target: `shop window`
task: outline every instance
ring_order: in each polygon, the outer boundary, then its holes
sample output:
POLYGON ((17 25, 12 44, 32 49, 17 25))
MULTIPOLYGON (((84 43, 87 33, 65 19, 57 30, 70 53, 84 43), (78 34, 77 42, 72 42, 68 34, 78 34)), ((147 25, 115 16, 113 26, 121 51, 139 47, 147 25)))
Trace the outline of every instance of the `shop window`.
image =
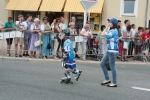
POLYGON ((138 4, 138 0, 120 0, 122 1, 121 4, 121 15, 124 16, 136 16, 137 14, 138 6, 137 8, 138 4))

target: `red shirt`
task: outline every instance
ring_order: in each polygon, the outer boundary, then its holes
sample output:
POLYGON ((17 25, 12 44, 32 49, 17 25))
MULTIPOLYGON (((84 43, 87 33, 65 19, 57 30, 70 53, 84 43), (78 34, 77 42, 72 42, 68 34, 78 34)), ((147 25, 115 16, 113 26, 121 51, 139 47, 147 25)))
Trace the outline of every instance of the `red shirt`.
POLYGON ((150 33, 146 35, 148 36, 149 40, 150 38, 150 33))
POLYGON ((145 32, 141 34, 142 40, 145 41, 146 41, 146 40, 148 37, 149 36, 148 33, 145 32))
POLYGON ((94 41, 93 44, 95 45, 99 45, 99 42, 94 41))

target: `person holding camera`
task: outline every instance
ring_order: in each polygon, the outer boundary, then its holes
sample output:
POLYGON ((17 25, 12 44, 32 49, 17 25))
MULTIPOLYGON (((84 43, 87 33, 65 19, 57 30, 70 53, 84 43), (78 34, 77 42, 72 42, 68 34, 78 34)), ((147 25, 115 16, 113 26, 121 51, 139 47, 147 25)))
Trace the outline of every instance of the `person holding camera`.
POLYGON ((116 57, 118 53, 118 32, 117 28, 118 20, 114 18, 110 19, 108 19, 108 25, 104 30, 101 35, 103 36, 107 36, 106 37, 108 41, 108 50, 102 60, 100 64, 102 68, 105 78, 105 81, 100 85, 107 85, 108 87, 117 87, 117 81, 116 77, 117 79, 116 66, 115 68, 116 57), (113 81, 112 84, 111 82, 109 79, 108 71, 106 67, 106 63, 109 61, 110 68, 112 72, 113 81), (110 85, 109 83, 111 83, 110 85), (108 86, 107 84, 109 84, 108 86), (110 29, 112 30, 109 30, 110 29))
POLYGON ((86 61, 86 58, 87 46, 88 37, 93 38, 93 36, 90 29, 90 25, 86 24, 82 30, 81 29, 80 35, 83 36, 83 42, 81 42, 82 52, 82 57, 83 61, 86 61))
POLYGON ((22 36, 20 37, 16 37, 14 38, 15 48, 15 57, 18 57, 17 50, 18 52, 18 45, 19 43, 20 47, 19 57, 22 57, 22 53, 23 45, 24 38, 28 37, 26 36, 27 24, 27 23, 23 21, 24 19, 23 15, 19 15, 19 17, 18 15, 19 21, 16 21, 16 26, 18 31, 22 32, 22 36))

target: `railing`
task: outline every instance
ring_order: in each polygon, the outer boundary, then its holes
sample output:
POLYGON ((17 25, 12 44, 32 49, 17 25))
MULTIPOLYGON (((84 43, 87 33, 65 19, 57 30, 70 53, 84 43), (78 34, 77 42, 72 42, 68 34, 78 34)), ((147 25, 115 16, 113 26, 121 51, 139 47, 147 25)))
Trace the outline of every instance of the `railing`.
MULTIPOLYGON (((0 35, 0 55, 2 56, 6 56, 7 52, 7 50, 9 50, 7 46, 6 38, 10 40, 8 41, 11 42, 10 38, 13 38, 13 42, 11 47, 10 52, 15 55, 15 49, 14 38, 21 38, 25 39, 23 37, 23 33, 18 31, 12 31, 10 32, 1 32, 0 35)), ((93 49, 92 41, 93 41, 92 39, 88 39, 87 46, 87 53, 85 54, 86 56, 91 58, 91 60, 101 60, 103 55, 100 53, 102 49, 100 48, 96 49, 98 50, 93 49)), ((150 57, 150 55, 147 54, 146 53, 148 53, 148 49, 150 48, 150 39, 149 42, 144 44, 143 43, 143 48, 142 50, 143 52, 138 53, 138 55, 137 55, 139 59, 144 61, 148 61, 150 57), (145 51, 145 54, 147 55, 144 55, 144 53, 145 51)), ((69 39, 73 40, 71 41, 80 42, 84 39, 83 38, 82 36, 73 36, 69 39)), ((36 57, 39 58, 42 56, 42 51, 43 45, 39 45, 39 48, 41 48, 37 51, 36 52, 38 56, 36 57)), ((78 43, 79 47, 77 54, 81 56, 83 55, 82 52, 82 48, 81 48, 79 43, 78 43)), ((54 38, 55 37, 51 36, 52 43, 51 45, 51 49, 54 49, 54 38)), ((23 52, 28 51, 26 52, 30 52, 29 49, 25 50, 17 49, 18 52, 22 51, 23 52)), ((105 54, 107 50, 107 45, 105 44, 104 50, 105 54)), ((41 35, 39 35, 39 40, 43 42, 41 37, 43 36, 41 35)), ((134 51, 133 51, 133 55, 124 55, 128 57, 129 56, 137 56, 135 55, 134 55, 134 51)), ((53 54, 53 50, 49 51, 51 52, 45 52, 48 53, 53 54)), ((121 59, 121 57, 119 54, 117 58, 121 59)), ((62 53, 63 52, 56 52, 61 55, 62 53)), ((29 41, 28 38, 27 41, 29 41)), ((61 49, 59 50, 61 51, 61 49)), ((53 56, 52 54, 51 56, 53 56)))

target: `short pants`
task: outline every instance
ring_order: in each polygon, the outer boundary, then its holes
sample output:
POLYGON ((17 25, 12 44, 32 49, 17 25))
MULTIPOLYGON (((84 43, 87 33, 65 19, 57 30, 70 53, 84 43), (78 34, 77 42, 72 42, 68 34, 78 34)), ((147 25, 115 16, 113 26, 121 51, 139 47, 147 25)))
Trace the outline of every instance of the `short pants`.
POLYGON ((14 38, 14 44, 24 45, 23 44, 23 40, 25 39, 21 37, 18 37, 14 38))
POLYGON ((13 38, 7 38, 6 41, 7 41, 7 45, 11 45, 13 40, 13 38))

